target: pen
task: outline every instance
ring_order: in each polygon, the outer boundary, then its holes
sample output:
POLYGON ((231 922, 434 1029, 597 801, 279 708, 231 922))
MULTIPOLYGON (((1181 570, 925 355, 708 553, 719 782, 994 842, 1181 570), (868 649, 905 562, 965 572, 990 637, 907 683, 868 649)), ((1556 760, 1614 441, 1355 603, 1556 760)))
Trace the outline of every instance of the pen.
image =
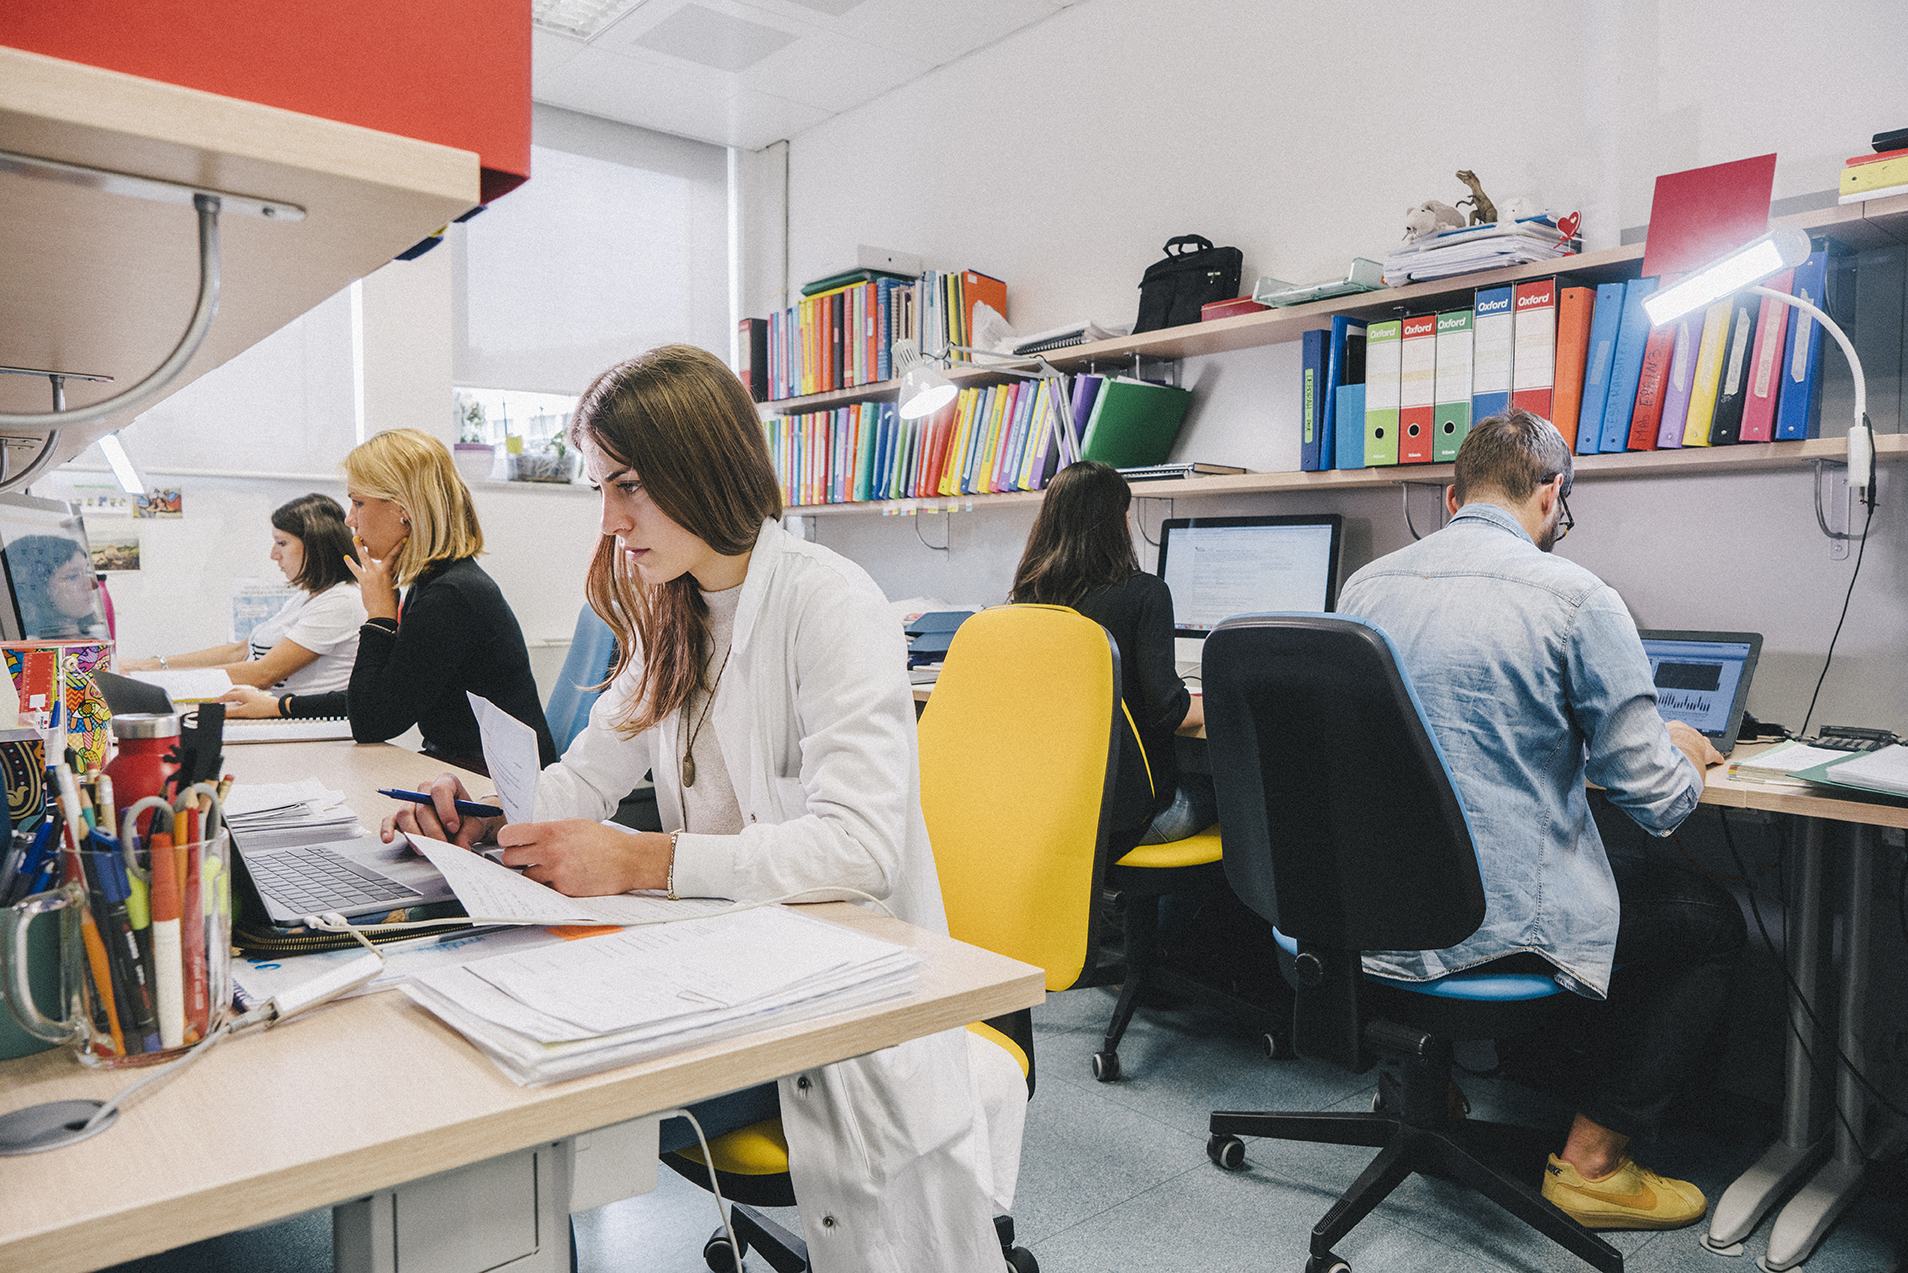
MULTIPOLYGON (((462 800, 453 800, 455 811, 466 816, 489 817, 503 816, 504 811, 500 807, 462 800)), ((427 793, 394 789, 379 789, 379 793, 397 799, 428 805, 433 804, 433 798, 427 793)))

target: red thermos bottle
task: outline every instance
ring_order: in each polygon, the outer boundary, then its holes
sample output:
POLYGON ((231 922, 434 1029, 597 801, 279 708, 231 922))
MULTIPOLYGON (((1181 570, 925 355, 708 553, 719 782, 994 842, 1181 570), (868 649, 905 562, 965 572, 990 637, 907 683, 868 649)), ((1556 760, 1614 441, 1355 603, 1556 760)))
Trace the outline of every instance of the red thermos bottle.
MULTIPOLYGON (((104 769, 113 784, 115 803, 122 813, 143 797, 165 795, 165 784, 179 766, 165 757, 177 746, 181 733, 181 718, 170 714, 122 713, 111 717, 111 728, 117 744, 116 754, 104 769)), ((139 828, 142 834, 152 811, 148 811, 140 817, 139 828)))

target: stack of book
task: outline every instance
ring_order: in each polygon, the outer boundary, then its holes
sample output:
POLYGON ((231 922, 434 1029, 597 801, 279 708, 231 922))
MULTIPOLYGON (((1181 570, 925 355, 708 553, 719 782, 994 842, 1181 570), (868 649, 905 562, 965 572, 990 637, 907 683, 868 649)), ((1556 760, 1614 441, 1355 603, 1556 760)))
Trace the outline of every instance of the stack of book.
MULTIPOLYGON (((1472 422, 1517 406, 1550 419, 1579 455, 1810 438, 1819 432, 1821 325, 1779 301, 1742 293, 1660 328, 1652 328, 1641 302, 1667 280, 1649 278, 1590 286, 1557 276, 1476 290, 1467 304, 1371 323, 1339 317, 1330 332, 1306 333, 1301 376, 1301 468, 1349 468, 1451 460, 1472 422)), ((1826 309, 1828 251, 1819 247, 1801 267, 1766 284, 1826 309)))
POLYGON ((803 287, 803 300, 766 320, 742 319, 743 349, 761 351, 766 368, 746 378, 759 380, 770 399, 785 399, 881 382, 892 377, 891 347, 898 340, 913 340, 930 355, 948 345, 971 345, 976 307, 983 303, 1006 318, 1006 284, 971 269, 947 274, 929 270, 917 278, 871 269, 860 269, 812 281, 803 287), (766 331, 763 341, 754 340, 758 325, 766 331))
POLYGON ((1014 381, 992 387, 963 389, 948 407, 928 418, 902 421, 893 402, 864 403, 821 412, 771 418, 764 423, 770 455, 789 506, 1041 490, 1059 468, 1080 458, 1095 459, 1120 467, 1161 464, 1168 456, 1191 399, 1190 391, 1128 378, 1083 375, 1014 381))
POLYGON ((1908 149, 1891 149, 1882 152, 1855 156, 1846 161, 1841 174, 1839 189, 1839 202, 1844 204, 1908 193, 1908 149))
POLYGON ((1561 233, 1554 219, 1546 216, 1451 229, 1424 237, 1393 250, 1384 261, 1383 282, 1391 287, 1513 265, 1553 259, 1576 253, 1580 243, 1561 233))

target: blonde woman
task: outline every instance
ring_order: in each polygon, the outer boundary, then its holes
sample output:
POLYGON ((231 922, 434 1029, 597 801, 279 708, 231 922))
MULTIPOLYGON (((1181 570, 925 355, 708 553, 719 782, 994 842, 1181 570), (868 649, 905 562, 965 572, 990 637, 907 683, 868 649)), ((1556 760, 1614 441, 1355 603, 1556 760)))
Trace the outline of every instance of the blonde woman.
POLYGON ((366 616, 347 690, 342 693, 273 695, 250 687, 236 687, 228 697, 236 717, 348 717, 357 742, 384 741, 418 725, 426 753, 466 769, 487 773, 468 690, 536 729, 543 764, 556 759, 518 621, 493 580, 476 562, 484 541, 469 493, 445 445, 421 430, 401 429, 380 433, 352 450, 344 462, 355 556, 346 563, 357 581, 366 616))
MULTIPOLYGON (((535 821, 505 825, 457 816, 450 799, 464 792, 448 775, 432 786, 438 807, 407 806, 384 825, 469 845, 488 834, 507 847, 503 861, 571 896, 644 889, 741 899, 880 897, 899 919, 945 934, 946 918, 920 803, 914 710, 902 635, 876 585, 858 565, 780 528, 781 497, 752 400, 735 375, 710 353, 668 345, 607 370, 582 397, 570 431, 602 500, 602 523, 586 594, 617 636, 618 660, 586 728, 538 782, 535 821), (634 834, 602 824, 624 794, 652 770, 665 832, 634 834)), ((780 1112, 814 1266, 842 1273, 901 1269, 961 1273, 1002 1267, 989 1206, 1007 1209, 1018 1167, 1019 1123, 991 1132, 969 1084, 978 1081, 1012 1120, 1025 1112, 1020 1072, 970 1071, 965 1032, 951 1031, 808 1072, 696 1107, 710 1135, 780 1112)), ((664 1150, 694 1138, 673 1119, 662 1128, 664 1150)))

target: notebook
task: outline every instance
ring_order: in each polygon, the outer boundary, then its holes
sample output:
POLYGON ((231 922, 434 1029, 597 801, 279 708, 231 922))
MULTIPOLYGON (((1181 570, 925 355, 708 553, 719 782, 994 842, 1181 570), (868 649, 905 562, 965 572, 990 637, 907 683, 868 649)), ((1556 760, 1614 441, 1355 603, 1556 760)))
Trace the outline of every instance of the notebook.
POLYGON ((1755 666, 1759 657, 1763 636, 1755 633, 1653 630, 1638 632, 1650 660, 1659 713, 1665 721, 1682 720, 1706 736, 1720 753, 1729 754, 1736 743, 1755 666))
MULTIPOLYGON (((350 722, 345 718, 239 719, 227 715, 221 740, 225 745, 254 743, 348 739, 352 737, 350 722)), ((148 713, 164 715, 181 714, 165 688, 147 681, 99 670, 94 676, 111 713, 148 713)))

